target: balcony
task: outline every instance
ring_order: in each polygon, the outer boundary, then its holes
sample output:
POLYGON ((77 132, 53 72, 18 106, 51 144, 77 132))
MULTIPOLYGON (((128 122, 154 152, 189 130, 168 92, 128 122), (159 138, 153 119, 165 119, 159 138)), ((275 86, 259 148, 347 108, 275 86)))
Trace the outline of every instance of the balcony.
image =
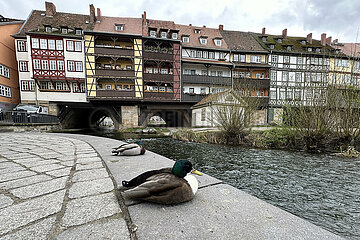
POLYGON ((133 49, 125 48, 119 48, 100 46, 95 46, 94 50, 94 54, 108 56, 114 56, 129 57, 133 57, 134 55, 134 51, 133 49))
POLYGON ((270 86, 270 79, 268 78, 261 79, 257 78, 234 78, 234 84, 236 85, 240 85, 240 86, 244 84, 244 85, 253 87, 262 88, 269 88, 270 86))
POLYGON ((143 58, 146 59, 162 60, 173 61, 173 55, 172 53, 168 53, 156 52, 144 51, 143 54, 143 58))
POLYGON ((172 92, 144 92, 144 99, 147 100, 153 101, 166 100, 176 100, 178 99, 174 99, 174 93, 172 92))
POLYGON ((229 77, 214 76, 200 75, 182 75, 182 82, 184 83, 203 84, 225 85, 231 85, 231 78, 229 77))
POLYGON ((129 91, 111 90, 97 90, 96 93, 96 98, 114 98, 112 99, 121 98, 119 99, 128 98, 135 98, 135 91, 129 91))
POLYGON ((172 82, 173 80, 173 75, 171 74, 158 74, 148 73, 144 73, 144 80, 147 81, 164 82, 172 82))
POLYGON ((134 78, 135 76, 135 71, 133 70, 124 70, 106 69, 95 69, 95 77, 110 77, 127 78, 134 78))
POLYGON ((182 93, 182 100, 180 101, 185 102, 187 102, 196 103, 200 101, 207 96, 209 95, 201 94, 196 94, 182 93))

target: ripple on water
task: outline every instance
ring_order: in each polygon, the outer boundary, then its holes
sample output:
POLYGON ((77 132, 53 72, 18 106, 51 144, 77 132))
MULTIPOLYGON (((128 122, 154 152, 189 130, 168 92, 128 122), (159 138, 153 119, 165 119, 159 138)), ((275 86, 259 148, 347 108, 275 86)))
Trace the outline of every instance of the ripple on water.
POLYGON ((168 139, 153 139, 149 140, 143 139, 144 144, 147 149, 176 160, 183 159, 190 160, 198 170, 218 178, 225 182, 283 209, 337 234, 352 239, 360 239, 360 160, 346 159, 334 156, 309 154, 304 152, 292 152, 276 150, 267 150, 184 142, 168 139))

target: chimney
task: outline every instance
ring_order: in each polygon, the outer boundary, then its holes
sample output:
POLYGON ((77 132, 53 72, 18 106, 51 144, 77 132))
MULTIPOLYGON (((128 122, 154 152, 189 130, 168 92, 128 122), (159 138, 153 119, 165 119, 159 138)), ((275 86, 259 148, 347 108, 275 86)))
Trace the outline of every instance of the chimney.
POLYGON ((285 29, 287 28, 283 29, 282 34, 282 36, 285 40, 287 37, 287 29, 285 29))
POLYGON ((100 24, 102 17, 100 8, 97 8, 97 22, 99 22, 100 24))
POLYGON ((203 25, 203 28, 206 28, 206 25, 203 25))
POLYGON ((325 46, 326 44, 326 33, 322 33, 321 36, 321 45, 325 46))
POLYGON ((312 33, 309 33, 307 36, 307 42, 311 44, 312 44, 312 33))
POLYGON ((219 31, 223 31, 224 26, 221 24, 219 26, 219 31))
POLYGON ((95 23, 96 19, 95 12, 95 8, 93 4, 91 4, 89 5, 90 9, 90 23, 95 23))
POLYGON ((326 38, 326 44, 330 45, 332 40, 332 39, 331 35, 330 37, 326 38))
POLYGON ((56 12, 56 6, 51 2, 45 2, 46 16, 54 16, 56 12))
POLYGON ((262 35, 265 35, 266 33, 266 28, 264 26, 262 29, 262 35))
POLYGON ((147 25, 147 20, 146 11, 144 11, 143 16, 144 25, 147 25))

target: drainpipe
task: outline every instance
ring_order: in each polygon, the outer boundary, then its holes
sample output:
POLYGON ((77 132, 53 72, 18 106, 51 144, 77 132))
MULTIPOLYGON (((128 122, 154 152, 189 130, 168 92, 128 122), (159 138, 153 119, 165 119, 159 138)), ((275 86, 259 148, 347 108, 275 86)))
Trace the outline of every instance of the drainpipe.
MULTIPOLYGON (((234 85, 233 74, 232 70, 231 71, 231 86, 232 90, 234 90, 234 86, 232 85, 234 85)), ((235 65, 233 61, 231 59, 231 52, 232 52, 230 48, 230 52, 229 61, 232 63, 233 67, 232 69, 236 69, 235 68, 235 65)))

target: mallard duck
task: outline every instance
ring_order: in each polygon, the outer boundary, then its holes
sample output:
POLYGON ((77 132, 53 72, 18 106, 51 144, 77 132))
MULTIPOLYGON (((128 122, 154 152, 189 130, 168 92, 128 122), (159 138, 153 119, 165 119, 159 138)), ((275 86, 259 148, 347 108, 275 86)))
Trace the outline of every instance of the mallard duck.
POLYGON ((145 152, 146 151, 141 141, 136 141, 136 143, 129 143, 123 144, 116 148, 113 148, 112 153, 118 155, 134 156, 135 155, 143 155, 145 152))
POLYGON ((198 180, 192 175, 187 173, 191 172, 199 175, 203 175, 194 169, 193 168, 191 162, 184 160, 180 160, 175 162, 174 166, 171 168, 165 168, 157 170, 154 170, 143 173, 129 181, 122 181, 122 186, 126 189, 123 193, 124 198, 127 199, 142 200, 162 204, 176 204, 188 201, 193 199, 198 189, 198 180))

